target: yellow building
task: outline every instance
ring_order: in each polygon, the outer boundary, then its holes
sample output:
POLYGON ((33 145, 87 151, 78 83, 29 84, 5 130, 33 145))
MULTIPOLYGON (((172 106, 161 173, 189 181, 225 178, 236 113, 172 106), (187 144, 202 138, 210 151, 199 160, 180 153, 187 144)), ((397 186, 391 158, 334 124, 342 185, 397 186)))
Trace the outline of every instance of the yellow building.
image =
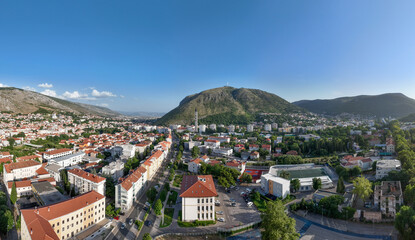
POLYGON ((38 208, 21 210, 22 217, 21 220, 21 235, 22 239, 42 240, 45 239, 67 239, 75 236, 86 229, 105 219, 105 196, 102 195, 94 191, 92 191, 62 202, 38 208))

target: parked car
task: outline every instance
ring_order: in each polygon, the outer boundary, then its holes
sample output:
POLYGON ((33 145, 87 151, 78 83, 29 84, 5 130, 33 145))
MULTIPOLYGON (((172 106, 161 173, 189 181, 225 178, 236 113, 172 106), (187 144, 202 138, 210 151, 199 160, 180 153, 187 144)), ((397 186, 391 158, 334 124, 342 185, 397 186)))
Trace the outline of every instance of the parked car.
POLYGON ((241 196, 245 195, 245 192, 241 192, 240 194, 241 196))
POLYGON ((225 222, 225 219, 223 218, 218 218, 218 221, 223 222, 225 222))
POLYGON ((253 202, 248 202, 247 205, 249 207, 251 207, 253 204, 253 202))
POLYGON ((236 202, 232 202, 231 205, 231 206, 235 207, 236 206, 236 202))
POLYGON ((130 219, 129 224, 130 225, 134 224, 133 223, 133 219, 130 219))
POLYGON ((216 214, 218 215, 222 215, 223 213, 223 211, 217 211, 216 214))
POLYGON ((144 224, 149 227, 152 226, 152 222, 148 220, 147 221, 146 220, 144 224))
POLYGON ((121 229, 125 229, 126 226, 125 223, 122 223, 121 225, 121 229))

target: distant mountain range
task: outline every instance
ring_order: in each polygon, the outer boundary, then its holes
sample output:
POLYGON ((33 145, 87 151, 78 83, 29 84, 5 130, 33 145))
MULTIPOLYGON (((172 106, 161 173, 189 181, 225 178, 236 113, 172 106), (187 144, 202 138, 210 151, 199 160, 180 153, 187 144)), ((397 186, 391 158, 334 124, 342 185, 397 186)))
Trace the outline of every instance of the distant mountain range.
POLYGON ((118 116, 121 114, 107 108, 93 105, 72 102, 58 98, 52 97, 36 92, 10 87, 5 88, 0 88, 0 111, 7 111, 15 113, 21 113, 26 114, 36 112, 69 112, 83 114, 88 114, 107 117, 113 117, 118 116))
POLYGON ((122 111, 117 111, 124 115, 134 117, 142 117, 157 118, 161 117, 166 113, 154 112, 150 112, 140 111, 136 112, 122 111))
POLYGON ((386 93, 388 94, 374 95, 363 95, 352 97, 343 97, 334 99, 320 100, 303 100, 292 103, 307 110, 314 113, 332 115, 338 115, 344 113, 366 116, 389 117, 401 117, 406 116, 415 112, 415 100, 408 97, 400 93, 386 93))
POLYGON ((306 112, 305 110, 292 104, 276 95, 271 93, 256 89, 237 88, 229 87, 223 87, 219 88, 211 89, 185 97, 176 108, 167 113, 156 122, 159 124, 189 124, 194 122, 195 109, 197 109, 200 123, 245 123, 254 120, 257 113, 289 113, 306 112))

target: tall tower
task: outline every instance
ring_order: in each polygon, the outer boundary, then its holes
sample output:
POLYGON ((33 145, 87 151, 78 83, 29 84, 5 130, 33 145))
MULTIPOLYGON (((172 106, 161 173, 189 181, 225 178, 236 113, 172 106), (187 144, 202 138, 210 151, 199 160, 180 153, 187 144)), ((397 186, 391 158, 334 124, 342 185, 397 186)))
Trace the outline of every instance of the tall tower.
POLYGON ((198 113, 196 108, 195 110, 195 133, 199 132, 198 131, 198 113))

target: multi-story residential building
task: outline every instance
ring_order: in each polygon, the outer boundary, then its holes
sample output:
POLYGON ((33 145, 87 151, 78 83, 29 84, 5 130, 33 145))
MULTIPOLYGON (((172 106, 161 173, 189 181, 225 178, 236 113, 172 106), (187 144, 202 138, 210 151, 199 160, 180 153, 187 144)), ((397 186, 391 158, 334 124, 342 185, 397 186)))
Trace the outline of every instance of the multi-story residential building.
POLYGON ((261 188, 266 194, 270 194, 279 197, 285 198, 290 192, 290 181, 286 179, 267 173, 268 174, 263 174, 261 177, 261 188))
POLYGON ((72 170, 68 170, 68 181, 70 182, 71 186, 74 186, 76 192, 82 194, 93 190, 103 195, 105 195, 105 187, 106 179, 97 175, 90 173, 84 171, 80 169, 70 169, 72 170))
POLYGON ((201 165, 201 162, 204 162, 200 159, 198 158, 196 159, 195 159, 189 162, 188 167, 188 171, 194 173, 198 173, 201 165))
POLYGON ((89 192, 71 199, 54 204, 38 208, 21 210, 21 238, 27 240, 39 240, 43 239, 58 240, 62 240, 71 238, 86 230, 105 219, 105 196, 102 195, 94 191, 89 192))
POLYGON ((394 154, 392 153, 395 153, 395 140, 394 142, 393 138, 387 138, 386 141, 386 152, 394 154))
POLYGON ((68 154, 64 156, 50 159, 47 161, 52 164, 56 164, 61 166, 64 167, 72 166, 82 162, 85 155, 85 153, 81 151, 73 154, 68 154))
POLYGON ((180 197, 182 197, 182 217, 183 221, 206 220, 215 220, 215 199, 218 195, 211 175, 185 175, 183 177, 180 194, 180 197))
POLYGON ((267 131, 271 131, 272 129, 272 128, 271 124, 265 124, 264 126, 264 130, 267 131))
POLYGON ((233 151, 233 149, 231 148, 227 148, 223 147, 225 148, 215 148, 213 149, 213 153, 219 155, 228 156, 232 155, 233 151))
POLYGON ((206 140, 204 143, 205 146, 210 146, 208 147, 216 148, 220 147, 220 141, 216 140, 206 140))
POLYGON ((253 132, 254 130, 254 125, 252 124, 248 124, 247 127, 247 131, 249 132, 253 132))
POLYGON ((387 176, 390 171, 401 171, 401 162, 398 160, 395 159, 391 160, 378 160, 376 164, 376 179, 381 179, 387 176))
POLYGON ((128 176, 120 180, 120 181, 115 187, 115 208, 121 208, 121 211, 124 212, 131 208, 134 202, 137 198, 139 194, 142 194, 146 185, 147 181, 147 173, 146 175, 147 170, 142 166, 141 166, 136 169, 130 172, 128 176))
POLYGON ((8 181, 13 181, 18 180, 26 178, 28 179, 38 175, 36 171, 42 167, 42 164, 37 161, 29 160, 27 161, 19 162, 7 164, 4 165, 3 170, 3 180, 6 185, 8 181))
POLYGON ((147 179, 152 179, 152 178, 157 171, 161 165, 165 155, 164 155, 163 151, 158 150, 147 159, 142 165, 143 166, 146 168, 147 172, 147 179))
POLYGON ((69 155, 73 153, 73 150, 65 148, 62 149, 50 150, 43 153, 43 158, 44 160, 48 160, 56 158, 59 158, 64 156, 69 155))
POLYGON ((102 169, 102 173, 103 175, 112 176, 112 178, 115 180, 113 181, 118 181, 119 178, 123 176, 124 172, 124 162, 120 161, 122 160, 119 160, 112 162, 108 165, 104 166, 102 169))
POLYGON ((374 196, 374 206, 379 207, 381 212, 388 217, 395 217, 396 213, 396 209, 397 205, 402 205, 403 201, 402 190, 400 181, 382 181, 380 185, 375 185, 374 196))
POLYGON ((229 143, 230 141, 230 137, 221 137, 211 136, 207 139, 210 140, 216 140, 220 142, 220 143, 224 142, 222 143, 229 143))
POLYGON ((240 174, 243 174, 245 170, 246 164, 245 162, 233 160, 225 163, 226 167, 232 168, 240 172, 240 174))
POLYGON ((216 131, 217 127, 216 128, 216 124, 210 124, 209 127, 209 129, 216 131))
POLYGON ((61 176, 60 171, 65 168, 61 166, 56 164, 47 164, 49 165, 45 166, 46 171, 58 182, 62 181, 61 180, 61 176))

